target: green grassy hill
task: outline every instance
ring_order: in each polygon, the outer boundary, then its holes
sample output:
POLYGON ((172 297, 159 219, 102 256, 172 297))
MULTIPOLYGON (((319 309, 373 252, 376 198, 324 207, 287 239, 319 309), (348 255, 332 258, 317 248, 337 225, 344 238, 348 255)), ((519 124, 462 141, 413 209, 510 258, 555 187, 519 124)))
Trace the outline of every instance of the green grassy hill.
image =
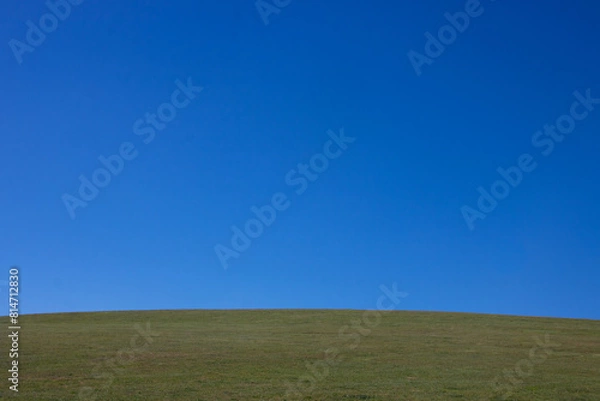
MULTIPOLYGON (((84 400, 145 401, 206 400, 397 400, 424 401, 447 400, 600 400, 600 321, 446 313, 309 310, 195 311, 174 311, 81 313, 21 316, 18 399, 35 401, 84 400)), ((5 377, 1 393, 6 399, 14 395, 5 377)), ((10 348, 4 335, 3 348, 10 348)), ((10 367, 5 361, 4 372, 10 367)))

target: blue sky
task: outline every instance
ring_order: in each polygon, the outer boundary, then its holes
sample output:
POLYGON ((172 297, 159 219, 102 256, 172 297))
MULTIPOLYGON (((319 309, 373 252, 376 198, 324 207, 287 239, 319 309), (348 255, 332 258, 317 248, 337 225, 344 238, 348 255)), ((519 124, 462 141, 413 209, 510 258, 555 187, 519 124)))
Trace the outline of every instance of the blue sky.
POLYGON ((577 92, 600 98, 597 18, 599 5, 591 1, 545 1, 543 6, 507 0, 482 0, 467 26, 417 73, 407 54, 412 50, 426 56, 426 31, 435 36, 448 21, 443 15, 466 11, 465 1, 435 1, 386 4, 292 1, 263 20, 253 1, 211 2, 149 0, 135 3, 82 1, 36 46, 15 52, 13 39, 27 47, 28 19, 37 26, 50 8, 41 0, 6 4, 0 31, 6 45, 0 55, 2 72, 0 174, 0 264, 4 281, 11 266, 21 267, 21 313, 146 309, 229 308, 375 308, 381 283, 408 292, 401 309, 474 312, 600 319, 598 291, 600 257, 599 170, 600 106, 578 104, 577 113, 585 116, 546 156, 532 141, 537 131, 570 113, 577 92), (480 187, 489 192, 500 176, 496 169, 514 167, 525 153, 536 166, 489 213, 469 226, 461 210, 466 205, 476 211, 480 187), (65 194, 78 198, 81 174, 89 180, 102 165, 98 158, 118 154, 124 145, 132 159, 116 165, 120 172, 72 217, 64 201, 65 194), (232 248, 232 226, 242 228, 254 215, 250 208, 270 204, 276 194, 289 203, 241 253, 232 248), (301 176, 299 163, 323 163, 324 147, 340 157, 327 159, 321 174, 301 176), (177 112, 160 130, 144 120, 162 106, 162 113, 177 112), (218 243, 232 252, 225 269, 214 249, 218 243), (344 150, 329 140, 342 133, 349 138, 344 150), (185 95, 181 88, 188 84, 200 88, 185 95))

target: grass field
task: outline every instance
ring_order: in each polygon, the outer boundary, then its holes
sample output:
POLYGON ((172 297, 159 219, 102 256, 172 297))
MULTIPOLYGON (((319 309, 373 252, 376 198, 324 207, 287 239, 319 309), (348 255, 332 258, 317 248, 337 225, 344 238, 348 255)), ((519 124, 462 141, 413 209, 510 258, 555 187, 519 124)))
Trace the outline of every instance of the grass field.
MULTIPOLYGON (((9 391, 7 378, 1 391, 2 397, 36 401, 84 400, 145 401, 205 400, 400 400, 423 401, 446 400, 502 400, 555 400, 575 401, 600 400, 600 321, 425 312, 372 312, 341 310, 291 310, 213 311, 195 310, 51 314, 22 316, 19 351, 19 394, 9 391)), ((10 348, 4 335, 3 347, 10 348)))

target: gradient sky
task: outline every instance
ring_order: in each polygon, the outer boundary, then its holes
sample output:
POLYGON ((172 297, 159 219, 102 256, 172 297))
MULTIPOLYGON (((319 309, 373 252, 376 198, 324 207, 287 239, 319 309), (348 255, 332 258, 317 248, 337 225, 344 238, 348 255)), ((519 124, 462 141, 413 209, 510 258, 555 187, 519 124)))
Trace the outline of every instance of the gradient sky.
POLYGON ((5 44, 0 55, 1 76, 0 221, 0 280, 7 280, 10 266, 21 267, 21 313, 148 309, 232 308, 375 308, 381 283, 410 293, 398 307, 409 310, 457 311, 599 319, 600 205, 600 105, 547 157, 531 144, 535 132, 569 111, 575 90, 600 98, 599 3, 590 0, 530 2, 482 0, 483 14, 471 19, 469 27, 417 76, 406 54, 411 50, 424 53, 426 31, 434 33, 447 22, 443 13, 465 10, 465 1, 390 2, 386 3, 293 1, 264 23, 252 1, 83 1, 34 51, 23 54, 20 65, 8 44, 11 39, 25 41, 28 19, 36 22, 49 10, 42 0, 5 3, 0 32, 5 44), (514 166, 522 153, 530 153, 539 165, 471 231, 460 212, 463 205, 476 207, 479 185, 488 189, 499 177, 496 168, 514 166), (253 216, 250 207, 266 205, 277 192, 286 194, 291 205, 225 270, 214 252, 215 244, 230 246, 233 225, 241 226, 253 216), (89 178, 101 165, 97 157, 115 154, 124 142, 132 142, 138 154, 72 220, 61 198, 66 193, 77 196, 80 174, 89 178), (176 80, 187 81, 204 88, 148 145, 132 131, 135 122, 171 99, 176 80), (289 171, 323 150, 329 131, 338 132, 357 139, 299 196, 284 180, 289 171))

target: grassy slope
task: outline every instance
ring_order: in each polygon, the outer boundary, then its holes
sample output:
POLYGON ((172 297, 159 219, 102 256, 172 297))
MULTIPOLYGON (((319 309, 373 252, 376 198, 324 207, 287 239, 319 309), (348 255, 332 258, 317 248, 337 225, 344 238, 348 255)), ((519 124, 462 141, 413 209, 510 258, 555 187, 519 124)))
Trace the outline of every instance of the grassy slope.
MULTIPOLYGON (((76 400, 81 386, 98 388, 96 400, 187 400, 269 400, 302 399, 297 397, 285 398, 285 381, 297 383, 299 377, 308 373, 305 362, 324 361, 324 350, 331 347, 338 349, 340 359, 303 399, 320 400, 495 400, 502 394, 494 390, 493 379, 523 360, 528 360, 530 351, 535 345, 534 335, 543 339, 547 333, 551 343, 559 343, 544 362, 538 350, 531 375, 515 386, 510 400, 600 400, 600 321, 420 312, 391 312, 383 315, 379 324, 355 337, 340 338, 338 330, 363 316, 361 311, 276 311, 165 311, 88 313, 21 316, 20 400, 76 400), (136 336, 135 322, 145 326, 149 320, 151 330, 159 333, 145 349, 132 350, 132 337, 137 348, 145 341, 136 336), (116 363, 116 373, 106 366, 106 361, 116 357, 120 350, 124 359, 133 358, 123 366, 116 363)), ((0 394, 9 395, 5 378, 0 394)), ((8 348, 5 336, 1 347, 8 348)), ((356 333, 356 329, 348 329, 347 334, 356 333)))

